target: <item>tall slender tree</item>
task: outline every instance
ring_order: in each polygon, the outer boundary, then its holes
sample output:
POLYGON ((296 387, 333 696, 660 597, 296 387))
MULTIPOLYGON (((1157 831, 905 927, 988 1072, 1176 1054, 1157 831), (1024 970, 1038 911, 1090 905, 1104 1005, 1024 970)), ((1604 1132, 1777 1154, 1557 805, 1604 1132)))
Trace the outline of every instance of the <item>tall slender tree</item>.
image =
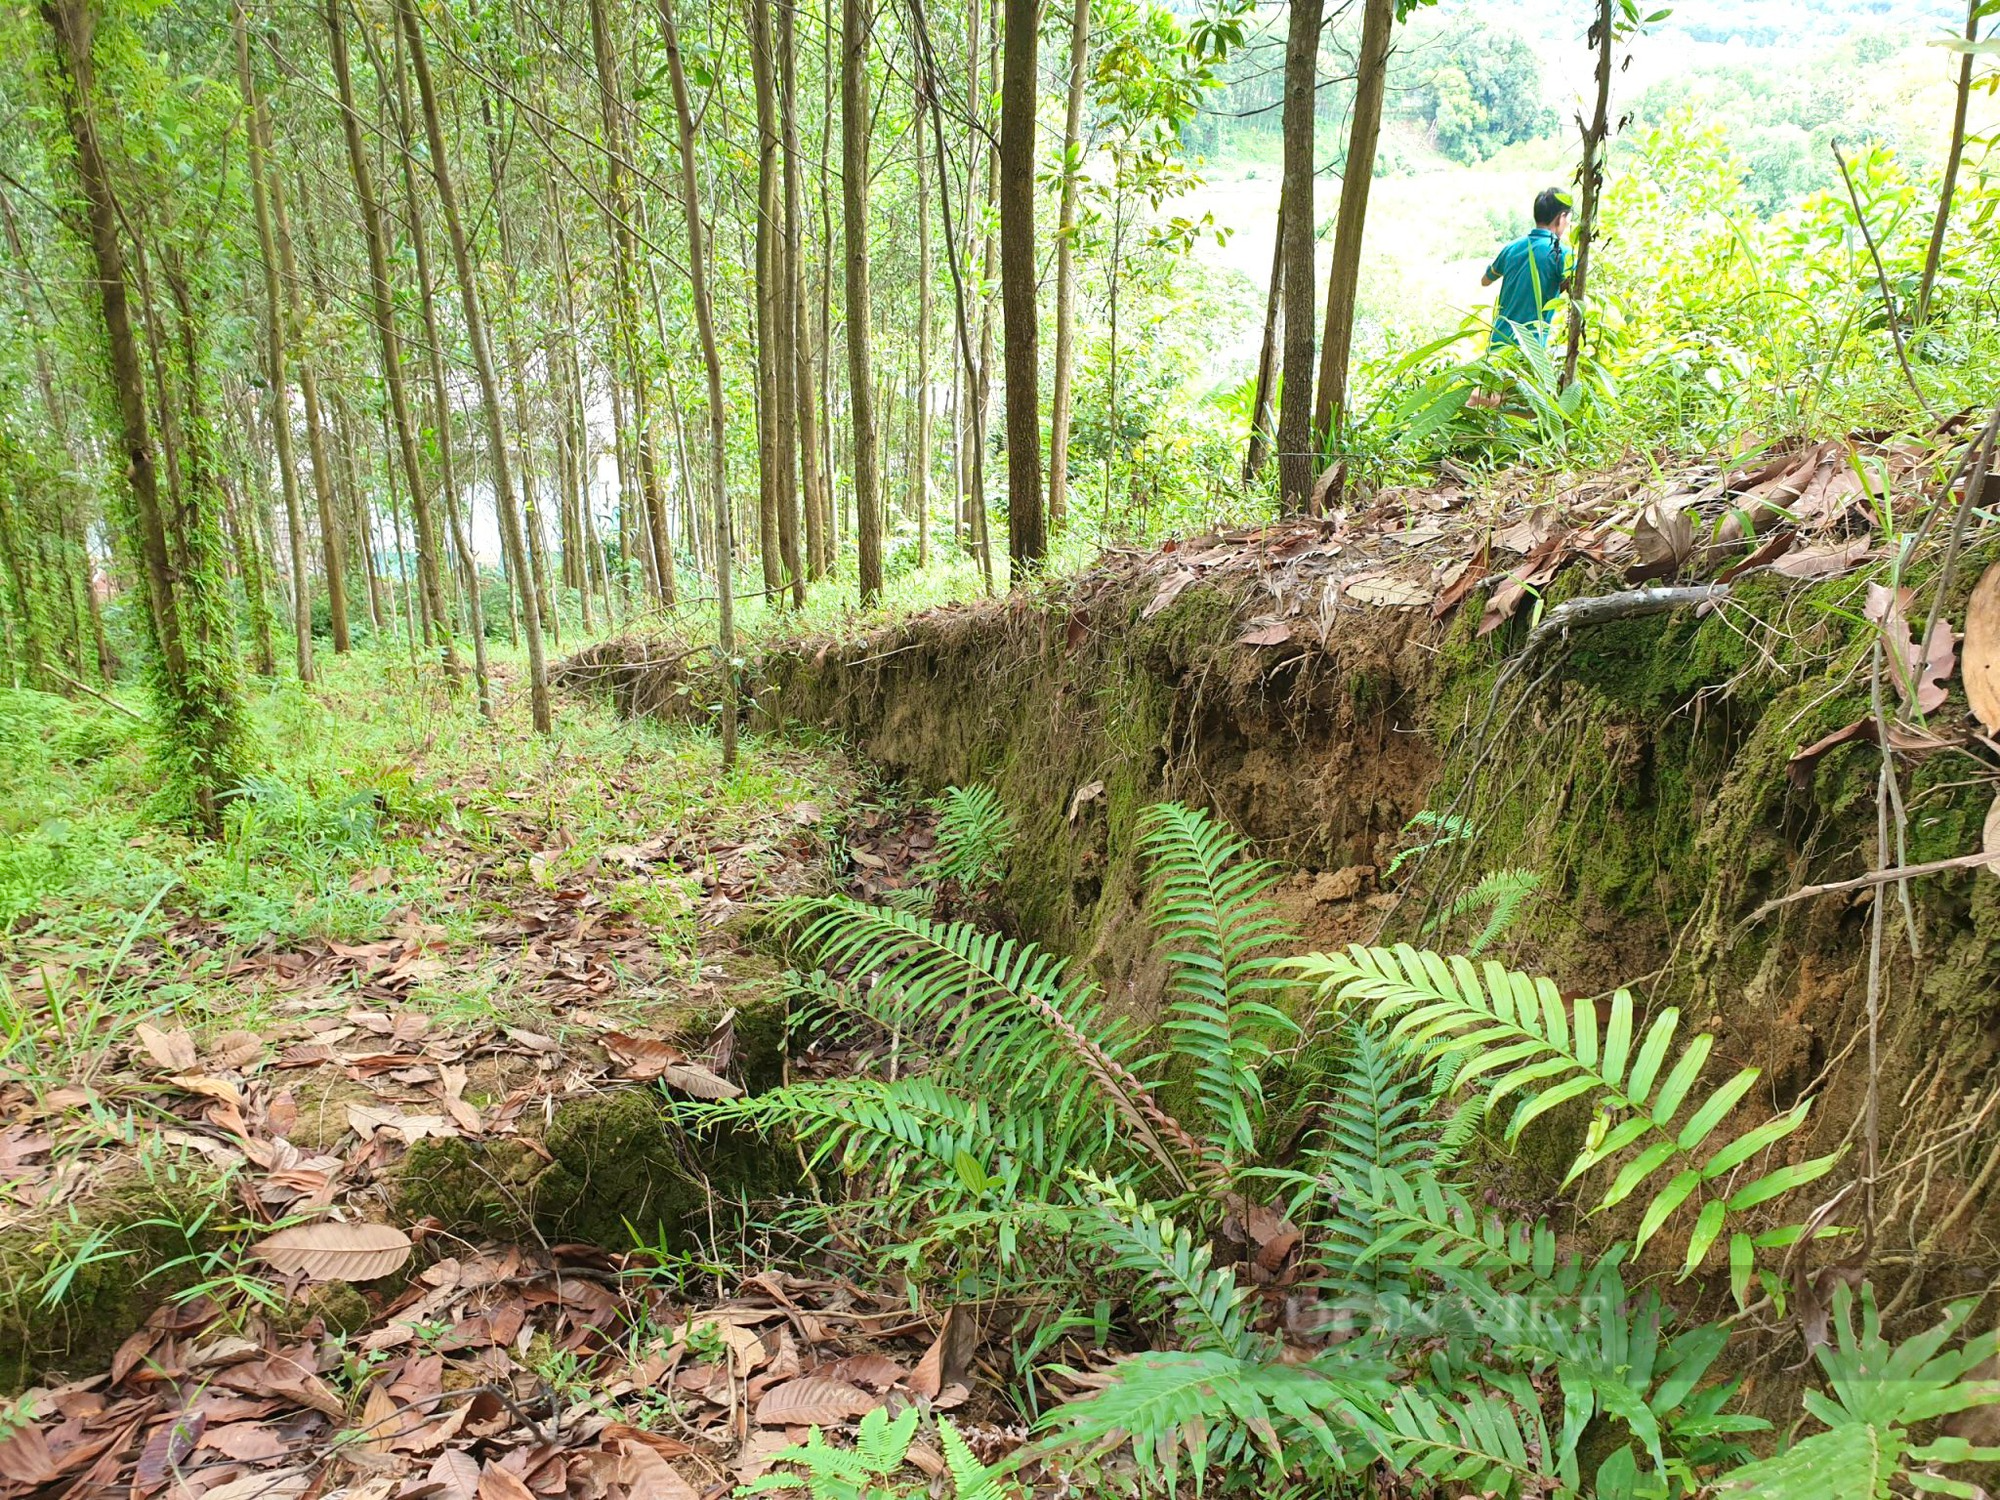
POLYGON ((707 261, 695 159, 695 126, 671 0, 657 0, 674 102, 681 169, 681 186, 689 246, 689 271, 707 385, 710 433, 710 474, 714 513, 714 540, 718 614, 718 650, 724 685, 719 731, 723 769, 733 767, 737 753, 737 707, 733 596, 734 550, 731 513, 727 495, 726 422, 721 360, 715 333, 713 305, 707 278, 707 261))
POLYGON ((1278 433, 1278 464, 1282 507, 1289 513, 1305 509, 1313 489, 1317 451, 1312 446, 1311 419, 1315 285, 1314 246, 1314 131, 1319 40, 1322 21, 1322 0, 1291 0, 1285 64, 1282 118, 1284 216, 1281 220, 1283 272, 1283 352, 1278 433))
POLYGON ((265 132, 268 122, 256 89, 243 0, 231 6, 238 74, 245 114, 248 164, 263 273, 267 392, 288 525, 296 669, 301 682, 314 680, 311 590, 308 541, 299 484, 287 362, 287 338, 280 263, 270 201, 271 181, 265 132))
POLYGON ((1092 0, 1074 0, 1071 17, 1069 62, 1060 168, 1061 181, 1056 270, 1056 325, 1050 425, 1050 463, 1048 481, 1048 525, 1051 531, 1061 531, 1068 511, 1068 454, 1071 425, 1076 312, 1077 248, 1083 162, 1083 115, 1088 69, 1092 0))
MULTIPOLYGON (((325 12, 347 152, 368 259, 369 307, 376 335, 383 378, 388 391, 395 450, 409 495, 415 533, 417 586, 422 590, 423 610, 438 634, 445 671, 454 682, 462 678, 464 671, 445 605, 437 530, 417 445, 416 428, 408 395, 390 271, 387 233, 355 102, 342 10, 345 0, 326 0, 325 12)), ((433 142, 441 198, 450 176, 438 142, 433 142)), ((415 58, 420 41, 410 48, 415 58)))
MULTIPOLYGON (((222 568, 220 530, 212 503, 220 489, 198 474, 171 517, 162 505, 138 336, 134 328, 119 205, 98 121, 99 97, 93 45, 99 13, 90 0, 43 0, 42 14, 52 40, 51 70, 83 200, 77 228, 89 251, 109 385, 114 399, 132 546, 144 584, 157 728, 156 760, 191 821, 208 832, 220 832, 223 801, 246 767, 249 736, 235 673, 231 620, 222 568)), ((191 412, 198 416, 204 388, 198 380, 185 391, 191 412)), ((183 326, 188 349, 194 348, 194 330, 183 326)))
POLYGON ((531 714, 537 732, 552 732, 553 722, 540 610, 529 568, 502 410, 500 384, 496 373, 480 291, 460 210, 420 20, 411 0, 394 0, 395 11, 416 82, 434 182, 458 281, 466 336, 472 350, 487 432, 489 466, 501 533, 516 593, 529 662, 531 714))
POLYGON ((1344 423, 1349 365, 1368 205, 1379 138, 1393 28, 1398 0, 1364 0, 1354 99, 1329 274, 1325 329, 1321 340, 1319 378, 1313 424, 1316 450, 1324 452, 1344 423))
POLYGON ((872 340, 869 231, 870 123, 869 61, 871 46, 872 12, 869 0, 842 0, 841 142, 845 283, 845 307, 855 526, 859 596, 864 607, 878 603, 884 583, 872 340))

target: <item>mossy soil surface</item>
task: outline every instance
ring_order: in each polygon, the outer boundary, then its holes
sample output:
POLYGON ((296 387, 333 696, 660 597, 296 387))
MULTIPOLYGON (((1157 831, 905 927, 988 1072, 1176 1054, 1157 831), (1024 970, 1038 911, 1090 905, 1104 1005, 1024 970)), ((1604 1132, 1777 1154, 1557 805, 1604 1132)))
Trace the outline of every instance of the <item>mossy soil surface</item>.
POLYGON ((33 694, 0 695, 10 819, 0 851, 6 1048, 0 1079, 0 1382, 13 1389, 50 1371, 90 1374, 167 1295, 202 1286, 230 1301, 247 1246, 280 1225, 332 1214, 429 1230, 430 1256, 489 1238, 696 1253, 723 1224, 713 1204, 767 1194, 795 1164, 739 1141, 697 1146, 682 1135, 659 1077, 663 1060, 749 1086, 767 1086, 783 1068, 782 972, 756 931, 773 901, 828 881, 827 851, 865 785, 836 747, 749 736, 736 769, 721 774, 712 736, 698 729, 619 721, 591 703, 565 703, 556 735, 539 741, 510 700, 495 724, 389 659, 330 660, 321 686, 272 688, 258 704, 266 764, 233 806, 221 841, 191 842, 148 820, 145 748, 122 715, 33 694))

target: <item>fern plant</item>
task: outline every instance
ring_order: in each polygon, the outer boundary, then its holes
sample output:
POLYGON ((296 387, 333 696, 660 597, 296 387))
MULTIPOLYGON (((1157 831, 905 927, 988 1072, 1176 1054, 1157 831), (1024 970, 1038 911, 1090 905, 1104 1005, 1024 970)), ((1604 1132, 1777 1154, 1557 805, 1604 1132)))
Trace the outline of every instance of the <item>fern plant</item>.
MULTIPOLYGON (((1445 958, 1409 947, 1356 947, 1343 954, 1308 956, 1293 966, 1340 1001, 1372 1001, 1372 1020, 1392 1023, 1389 1039, 1433 1061, 1455 1063, 1452 1090, 1476 1086, 1488 1109, 1515 1097, 1504 1138, 1513 1142, 1535 1119, 1573 1100, 1592 1099, 1597 1110, 1587 1141, 1563 1180, 1565 1189, 1590 1170, 1625 1157, 1594 1207, 1600 1213, 1630 1198, 1668 1167, 1676 1169, 1648 1198, 1633 1239, 1641 1249, 1685 1202, 1701 1203, 1684 1255, 1683 1276, 1696 1270, 1735 1215, 1822 1177, 1838 1160, 1833 1154, 1739 1179, 1742 1169, 1804 1124, 1810 1099, 1742 1135, 1718 1139, 1720 1127, 1757 1081, 1759 1069, 1744 1067, 1702 1098, 1695 1091, 1714 1039, 1698 1034, 1668 1066, 1680 1015, 1670 1007, 1636 1033, 1633 996, 1624 989, 1614 993, 1601 1028, 1594 999, 1566 1002, 1552 983, 1488 962, 1478 971, 1465 958, 1445 958)), ((1731 1257, 1756 1249, 1754 1237, 1739 1229, 1731 1238, 1731 1257)))
MULTIPOLYGON (((1736 1381, 1719 1376, 1732 1333, 1724 1324, 1682 1323, 1631 1268, 1664 1235, 1683 1279, 1723 1247, 1740 1302, 1762 1251, 1798 1244, 1802 1226, 1753 1222, 1760 1209, 1831 1170, 1832 1157, 1773 1167, 1763 1158, 1801 1129, 1811 1101, 1744 1128, 1735 1119, 1758 1080, 1753 1068, 1705 1082, 1713 1038, 1685 1037, 1672 1009, 1642 1019, 1633 996, 1568 1000, 1547 979, 1398 945, 1289 959, 1269 902, 1272 873, 1208 815, 1171 805, 1150 811, 1141 834, 1168 980, 1154 1036, 1106 1009, 1094 985, 1060 958, 970 925, 828 897, 794 907, 797 951, 818 969, 823 1002, 884 1036, 884 1068, 690 1109, 698 1120, 785 1129, 849 1191, 819 1213, 861 1218, 906 1272, 1046 1309, 1047 1328, 1108 1327, 1107 1303, 1144 1350, 1074 1379, 1091 1392, 1038 1415, 1036 1450, 1084 1474, 1112 1448, 1130 1451, 1146 1484, 1229 1477, 1327 1490, 1385 1468, 1402 1490, 1679 1500, 1740 1469, 1759 1496, 1780 1494, 1839 1444, 1866 1442, 1911 1485, 1972 1449, 1910 1435, 1923 1419, 1990 1399, 1966 1375, 1985 1343, 1943 1353, 1958 1327, 1892 1351, 1869 1324, 1836 1342, 1849 1364, 1821 1355, 1833 1393, 1808 1408, 1828 1429, 1758 1466, 1741 1445, 1766 1424, 1736 1409, 1736 1381), (1491 1119, 1503 1143, 1565 1105, 1593 1120, 1562 1187, 1581 1209, 1630 1233, 1586 1256, 1546 1218, 1520 1219, 1485 1203, 1464 1152, 1491 1119), (1224 1228, 1255 1210, 1284 1214, 1300 1239, 1278 1296, 1221 1255, 1224 1228), (1287 981, 1313 984, 1337 1025, 1299 1029, 1284 1002, 1287 981), (1868 1395, 1862 1376, 1894 1362, 1908 1399, 1868 1395)), ((845 1459, 825 1459, 828 1483, 875 1484, 845 1459)), ((1016 1346, 1059 1358, 1061 1332, 1016 1346)))
POLYGON ((984 893, 1005 879, 1007 857, 1015 838, 1012 820, 994 789, 983 785, 966 788, 950 786, 930 804, 938 815, 935 827, 936 854, 917 871, 919 882, 930 885, 949 880, 965 893, 984 893))
MULTIPOLYGON (((920 1418, 917 1408, 909 1407, 892 1421, 885 1408, 878 1407, 861 1418, 853 1448, 839 1447, 828 1441, 821 1429, 813 1426, 805 1443, 783 1448, 773 1455, 771 1463, 794 1466, 798 1472, 767 1472, 737 1489, 737 1494, 804 1494, 808 1500, 908 1500, 931 1493, 927 1482, 897 1483, 892 1477, 905 1463, 915 1439, 920 1418)), ((1021 1500, 1021 1487, 1009 1477, 1009 1465, 983 1466, 948 1418, 940 1416, 938 1423, 939 1444, 955 1500, 1021 1500)))
POLYGON ((1422 930, 1427 937, 1449 929, 1454 922, 1471 913, 1484 910, 1487 914, 1485 922, 1464 948, 1465 957, 1476 959, 1516 923, 1527 901, 1541 888, 1542 878, 1538 872, 1521 868, 1505 868, 1490 872, 1448 904, 1445 910, 1427 921, 1422 930))
POLYGON ((1895 1346, 1883 1337, 1872 1291, 1864 1285, 1858 1298, 1862 1325, 1854 1327, 1855 1294, 1843 1285, 1835 1292, 1830 1323, 1831 1339, 1813 1351, 1830 1389, 1804 1393, 1805 1410, 1826 1429, 1800 1439, 1772 1458, 1737 1469, 1720 1487, 1721 1494, 1751 1500, 1786 1500, 1807 1495, 1832 1500, 1872 1500, 1892 1494, 1898 1484, 1927 1493, 1975 1497, 1986 1491, 1938 1472, 1939 1466, 2000 1463, 2000 1447, 1979 1446, 1949 1434, 1920 1440, 1912 1429, 1958 1412, 2000 1404, 2000 1380, 1969 1378, 1986 1362, 2000 1358, 2000 1329, 1954 1344, 1979 1304, 1976 1298, 1953 1303, 1934 1327, 1895 1346))

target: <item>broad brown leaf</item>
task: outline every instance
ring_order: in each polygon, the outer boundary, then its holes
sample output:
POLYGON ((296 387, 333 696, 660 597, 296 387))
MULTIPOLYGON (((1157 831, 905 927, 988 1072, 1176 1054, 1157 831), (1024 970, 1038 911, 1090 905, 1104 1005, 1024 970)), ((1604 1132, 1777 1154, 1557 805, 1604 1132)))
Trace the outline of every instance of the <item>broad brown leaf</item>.
POLYGON ((758 1402, 755 1413, 756 1421, 763 1426, 828 1426, 860 1416, 881 1403, 878 1398, 845 1381, 816 1375, 797 1378, 773 1387, 758 1402))
POLYGON ((282 1274, 300 1273, 315 1281, 368 1281, 393 1273, 407 1263, 413 1248, 409 1235, 393 1226, 369 1223, 344 1223, 328 1221, 285 1229, 254 1245, 251 1252, 282 1274))
POLYGON ((1989 732, 2000 730, 2000 561, 1989 566, 1973 590, 1967 609, 1962 650, 1962 671, 1968 700, 1974 715, 1989 732))
POLYGON ((275 1429, 260 1422, 251 1421, 212 1426, 201 1435, 197 1446, 215 1451, 230 1459, 241 1462, 263 1462, 280 1456, 291 1447, 275 1429))
POLYGON ((736 1098, 744 1092, 740 1086, 695 1063, 674 1063, 663 1066, 658 1076, 661 1082, 699 1099, 709 1101, 736 1098))
POLYGON ((184 1027, 165 1031, 146 1022, 139 1022, 134 1029, 134 1037, 154 1064, 162 1071, 172 1074, 191 1072, 197 1064, 198 1054, 193 1038, 184 1027))
POLYGON ((479 1462, 470 1454, 462 1450, 450 1450, 438 1455, 429 1472, 427 1481, 440 1487, 438 1500, 474 1500, 478 1493, 480 1478, 479 1462))

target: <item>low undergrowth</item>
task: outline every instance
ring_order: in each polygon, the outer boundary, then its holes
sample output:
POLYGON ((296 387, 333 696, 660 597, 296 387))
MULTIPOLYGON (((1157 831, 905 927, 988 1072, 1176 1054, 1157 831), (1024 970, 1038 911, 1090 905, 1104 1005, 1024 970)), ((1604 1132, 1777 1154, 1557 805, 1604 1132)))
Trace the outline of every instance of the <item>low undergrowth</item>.
POLYGON ((1713 1040, 1623 990, 1571 998, 1536 976, 1398 945, 1297 957, 1268 900, 1275 876, 1210 816, 1167 803, 1145 819, 1150 908, 1169 972, 1157 1035, 1108 1011, 1096 986, 1061 958, 970 923, 834 896, 795 906, 797 950, 813 968, 814 1028, 844 1027, 864 1063, 846 1075, 692 1109, 700 1123, 790 1132, 830 1191, 792 1210, 838 1254, 875 1256, 1008 1341, 1018 1404, 1038 1433, 1028 1450, 1092 1491, 1194 1487, 1299 1494, 1402 1492, 1630 1496, 1978 1493, 1952 1467, 2000 1459, 1938 1420, 2000 1400, 2000 1384, 1971 1377, 2000 1341, 1966 1334, 1977 1299, 1944 1306, 1929 1330, 1896 1345, 1883 1338, 1872 1289, 1809 1270, 1841 1249, 1840 1190, 1813 1207, 1803 1191, 1837 1165, 1795 1150, 1812 1100, 1775 1113, 1760 1102, 1756 1068, 1709 1077, 1713 1040), (1740 1356, 1797 1305, 1819 1377, 1782 1431, 1748 1409, 1740 1356), (1541 1205, 1495 1201, 1483 1163, 1566 1117, 1582 1125, 1559 1196, 1541 1205))

